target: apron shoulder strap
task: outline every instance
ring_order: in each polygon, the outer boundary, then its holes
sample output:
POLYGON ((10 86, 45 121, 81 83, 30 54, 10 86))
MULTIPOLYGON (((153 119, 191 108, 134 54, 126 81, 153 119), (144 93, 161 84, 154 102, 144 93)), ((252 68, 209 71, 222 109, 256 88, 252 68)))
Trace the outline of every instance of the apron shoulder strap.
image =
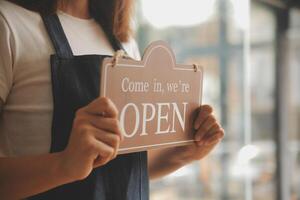
POLYGON ((108 38, 110 43, 112 46, 115 52, 119 50, 122 50, 126 52, 126 51, 120 41, 116 39, 115 35, 114 37, 112 33, 107 33, 107 32, 104 28, 104 31, 108 38))
POLYGON ((57 55, 58 54, 60 57, 65 58, 69 58, 73 57, 73 53, 65 34, 61 24, 57 15, 58 14, 52 14, 50 15, 42 16, 43 21, 45 25, 47 31, 55 49, 57 55))

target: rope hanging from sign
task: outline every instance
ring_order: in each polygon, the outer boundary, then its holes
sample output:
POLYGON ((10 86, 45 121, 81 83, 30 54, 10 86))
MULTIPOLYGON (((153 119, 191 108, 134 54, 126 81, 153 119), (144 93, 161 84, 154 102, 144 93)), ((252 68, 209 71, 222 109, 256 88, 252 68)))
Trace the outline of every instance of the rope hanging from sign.
POLYGON ((123 58, 132 59, 130 56, 128 56, 124 50, 117 50, 114 55, 113 57, 112 66, 113 67, 115 67, 118 63, 119 59, 123 58))
MULTIPOLYGON (((112 67, 115 67, 118 63, 119 59, 124 58, 129 59, 133 59, 129 56, 128 55, 124 50, 117 50, 114 54, 112 63, 112 67)), ((200 70, 200 66, 196 64, 193 64, 194 71, 197 72, 200 70)))

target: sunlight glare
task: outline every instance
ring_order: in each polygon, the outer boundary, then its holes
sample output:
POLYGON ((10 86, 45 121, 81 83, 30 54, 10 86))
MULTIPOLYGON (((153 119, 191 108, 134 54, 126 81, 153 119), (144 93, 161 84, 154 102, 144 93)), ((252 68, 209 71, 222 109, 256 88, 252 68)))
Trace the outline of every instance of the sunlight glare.
POLYGON ((214 13, 215 7, 215 0, 155 0, 142 0, 142 11, 145 18, 149 23, 155 27, 160 29, 172 26, 193 26, 201 23, 207 20, 214 13))

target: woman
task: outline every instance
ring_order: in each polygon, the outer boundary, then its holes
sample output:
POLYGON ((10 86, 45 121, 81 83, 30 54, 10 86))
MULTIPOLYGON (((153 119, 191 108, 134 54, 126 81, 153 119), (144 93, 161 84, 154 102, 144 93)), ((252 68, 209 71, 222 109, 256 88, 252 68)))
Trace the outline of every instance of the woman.
POLYGON ((129 55, 137 59, 139 55, 136 45, 131 38, 130 17, 133 1, 123 0, 17 0, 9 2, 0 0, 0 105, 2 111, 0 121, 0 199, 108 199, 125 200, 148 199, 148 180, 162 177, 195 160, 199 160, 209 153, 225 134, 216 120, 209 105, 201 106, 194 123, 196 141, 194 145, 141 152, 117 156, 118 147, 123 138, 118 121, 118 112, 113 102, 107 98, 98 98, 99 67, 104 57, 123 47, 129 55))

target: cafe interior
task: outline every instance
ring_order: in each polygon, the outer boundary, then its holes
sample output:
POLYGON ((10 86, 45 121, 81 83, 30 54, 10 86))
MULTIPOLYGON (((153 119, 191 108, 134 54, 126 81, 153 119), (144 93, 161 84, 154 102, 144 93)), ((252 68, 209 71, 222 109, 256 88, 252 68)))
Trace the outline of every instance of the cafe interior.
POLYGON ((225 136, 223 140, 211 154, 200 161, 194 162, 159 180, 152 181, 150 185, 150 200, 157 200, 254 200, 300 200, 300 0, 163 0, 137 0, 134 22, 135 35, 140 51, 143 52, 149 43, 156 40, 163 40, 169 43, 175 54, 178 63, 197 63, 202 66, 204 71, 203 92, 202 104, 211 104, 215 109, 215 113, 225 130, 225 136))

